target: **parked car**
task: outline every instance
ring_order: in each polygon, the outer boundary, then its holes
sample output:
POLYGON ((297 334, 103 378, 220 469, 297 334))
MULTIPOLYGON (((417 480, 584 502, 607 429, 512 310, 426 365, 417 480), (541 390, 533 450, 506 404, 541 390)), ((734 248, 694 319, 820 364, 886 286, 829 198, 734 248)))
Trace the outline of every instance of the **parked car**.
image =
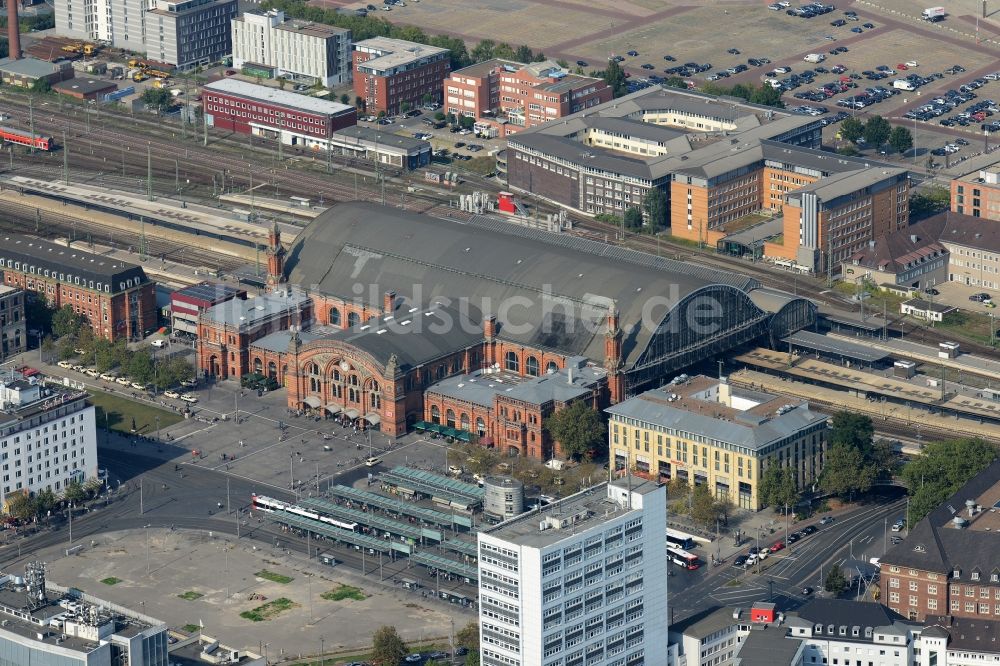
POLYGON ((770 547, 770 551, 773 553, 777 552, 785 548, 785 543, 781 541, 778 541, 770 547))
POLYGON ((934 296, 938 296, 940 295, 940 291, 933 287, 928 287, 924 289, 924 293, 934 296))
POLYGON ((749 558, 745 555, 738 555, 734 560, 733 564, 736 566, 745 566, 749 558))
POLYGON ((834 522, 834 517, 830 516, 824 516, 819 522, 819 524, 824 525, 830 524, 830 523, 834 522))
POLYGON ((815 525, 810 525, 805 527, 801 531, 804 535, 809 535, 813 534, 819 530, 815 525))
POLYGON ((631 50, 627 52, 627 55, 632 57, 636 57, 639 55, 639 51, 631 50))
POLYGON ((977 302, 983 302, 991 299, 991 295, 985 292, 977 293, 969 296, 969 300, 977 302))
POLYGON ((176 391, 172 390, 167 390, 162 394, 166 397, 174 399, 178 399, 180 398, 180 394, 176 391))
POLYGON ((802 594, 806 596, 812 595, 814 591, 812 587, 802 587, 802 594))
POLYGON ((182 394, 179 399, 188 403, 193 404, 198 402, 198 398, 196 396, 189 394, 182 394))

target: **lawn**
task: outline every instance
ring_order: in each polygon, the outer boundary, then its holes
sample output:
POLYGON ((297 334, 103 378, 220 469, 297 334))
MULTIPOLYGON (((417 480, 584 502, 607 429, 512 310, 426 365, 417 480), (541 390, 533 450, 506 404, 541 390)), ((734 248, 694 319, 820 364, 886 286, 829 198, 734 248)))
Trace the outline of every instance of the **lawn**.
POLYGON ((180 628, 183 631, 188 634, 192 634, 200 632, 200 626, 193 624, 187 624, 180 628))
POLYGON ((342 584, 336 588, 321 595, 323 599, 331 601, 338 601, 346 599, 361 601, 367 598, 360 588, 355 587, 342 584))
POLYGON ((266 603, 251 610, 240 613, 240 617, 256 622, 266 621, 275 617, 284 611, 289 610, 299 605, 286 598, 282 597, 266 603))
POLYGON ((96 424, 99 428, 108 427, 113 430, 126 434, 131 434, 133 419, 136 433, 150 435, 156 432, 156 418, 159 417, 159 425, 161 429, 180 422, 183 418, 180 414, 168 411, 152 406, 126 399, 122 397, 98 391, 90 391, 90 400, 96 407, 96 424))
POLYGON ((204 596, 203 594, 195 591, 187 591, 184 593, 177 596, 182 599, 190 601, 196 600, 204 596))
POLYGON ((287 584, 293 581, 295 578, 273 572, 265 569, 256 573, 255 576, 261 578, 280 584, 287 584))
POLYGON ((121 582, 121 579, 111 576, 113 577, 108 577, 99 581, 105 584, 111 586, 115 585, 121 582))

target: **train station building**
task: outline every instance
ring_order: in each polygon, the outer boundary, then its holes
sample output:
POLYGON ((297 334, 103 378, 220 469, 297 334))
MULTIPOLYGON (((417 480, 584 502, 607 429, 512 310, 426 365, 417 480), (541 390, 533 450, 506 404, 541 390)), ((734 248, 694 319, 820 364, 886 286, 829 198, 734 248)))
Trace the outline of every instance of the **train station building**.
MULTIPOLYGON (((461 400, 461 377, 516 375, 519 385, 508 384, 510 400, 521 393, 531 408, 506 409, 502 434, 487 427, 483 433, 508 442, 507 451, 531 455, 531 434, 538 425, 528 418, 580 398, 602 405, 615 403, 662 382, 662 378, 703 359, 764 336, 780 338, 813 323, 816 309, 807 299, 753 296, 762 288, 753 278, 619 248, 573 236, 552 234, 479 216, 462 223, 362 202, 338 203, 307 226, 286 251, 273 233, 268 265, 275 291, 296 290, 309 298, 313 326, 274 329, 285 338, 262 336, 247 347, 247 367, 263 369, 287 386, 289 408, 321 414, 363 419, 396 437, 419 423, 436 420, 430 396, 438 400, 437 418, 448 425, 447 400, 461 400), (547 391, 541 378, 567 377, 572 372, 574 390, 547 391)), ((466 423, 478 438, 477 415, 451 407, 457 429, 466 423)), ((209 353, 199 354, 202 371, 219 373, 209 353)), ((536 439, 533 455, 547 455, 546 446, 536 439)))

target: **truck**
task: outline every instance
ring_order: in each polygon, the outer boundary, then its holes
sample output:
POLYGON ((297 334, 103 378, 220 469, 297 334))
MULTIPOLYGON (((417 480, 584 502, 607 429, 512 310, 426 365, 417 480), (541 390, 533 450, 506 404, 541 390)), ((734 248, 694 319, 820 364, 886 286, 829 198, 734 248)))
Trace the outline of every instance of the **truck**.
POLYGON ((911 91, 915 90, 916 88, 913 83, 905 79, 897 79, 893 81, 893 87, 898 90, 911 91))
POLYGON ((804 61, 812 63, 819 63, 824 62, 826 58, 825 54, 811 53, 806 55, 803 59, 804 61))
POLYGON ((923 10, 921 19, 934 22, 942 20, 947 14, 945 7, 931 7, 923 10))

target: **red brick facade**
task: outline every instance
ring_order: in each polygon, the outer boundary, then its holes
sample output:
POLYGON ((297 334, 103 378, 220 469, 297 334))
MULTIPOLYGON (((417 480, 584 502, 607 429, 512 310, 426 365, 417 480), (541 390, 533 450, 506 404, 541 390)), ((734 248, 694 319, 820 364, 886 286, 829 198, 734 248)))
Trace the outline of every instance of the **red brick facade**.
POLYGON ((113 341, 120 339, 138 339, 157 327, 155 287, 154 283, 146 281, 117 292, 98 291, 81 285, 69 284, 38 273, 31 274, 13 270, 6 266, 3 270, 5 284, 36 294, 51 306, 57 308, 69 305, 89 323, 95 336, 113 341))
POLYGON ((375 38, 354 44, 353 61, 353 85, 355 95, 365 101, 365 112, 373 114, 383 112, 392 115, 400 113, 402 103, 407 103, 411 109, 419 108, 424 102, 424 95, 430 95, 433 101, 441 101, 443 84, 450 70, 450 55, 448 51, 418 44, 380 38, 375 38), (396 64, 383 61, 386 66, 376 63, 377 67, 365 66, 366 61, 377 59, 390 54, 399 55, 412 54, 405 63, 401 56, 396 64))
POLYGON ((995 569, 991 572, 959 572, 960 578, 955 578, 955 572, 944 573, 927 571, 892 565, 883 565, 880 583, 880 600, 882 604, 913 620, 922 621, 928 616, 941 615, 987 620, 1000 621, 1000 569, 995 569))

